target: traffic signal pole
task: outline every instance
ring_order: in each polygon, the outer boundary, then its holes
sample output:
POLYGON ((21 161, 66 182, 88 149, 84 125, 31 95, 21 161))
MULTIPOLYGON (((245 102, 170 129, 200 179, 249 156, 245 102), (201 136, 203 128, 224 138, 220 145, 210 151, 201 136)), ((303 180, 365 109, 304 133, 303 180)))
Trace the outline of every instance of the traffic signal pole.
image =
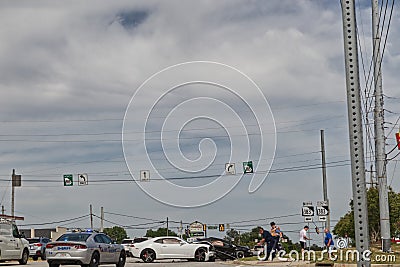
MULTIPOLYGON (((341 0, 343 28, 346 80, 347 101, 348 111, 349 133, 351 164, 352 183, 354 218, 355 233, 356 249, 361 256, 369 249, 369 241, 368 218, 366 189, 363 138, 360 85, 359 78, 358 52, 357 41, 355 0, 341 0)), ((361 257, 357 264, 358 267, 368 267, 371 265, 370 261, 361 257)))

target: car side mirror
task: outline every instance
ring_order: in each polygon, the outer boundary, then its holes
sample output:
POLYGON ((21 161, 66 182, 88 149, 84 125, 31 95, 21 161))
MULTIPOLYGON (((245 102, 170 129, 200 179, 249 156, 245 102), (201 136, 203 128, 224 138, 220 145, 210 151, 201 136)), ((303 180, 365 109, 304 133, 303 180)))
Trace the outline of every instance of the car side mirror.
POLYGON ((181 246, 185 244, 185 242, 180 242, 180 244, 181 246))

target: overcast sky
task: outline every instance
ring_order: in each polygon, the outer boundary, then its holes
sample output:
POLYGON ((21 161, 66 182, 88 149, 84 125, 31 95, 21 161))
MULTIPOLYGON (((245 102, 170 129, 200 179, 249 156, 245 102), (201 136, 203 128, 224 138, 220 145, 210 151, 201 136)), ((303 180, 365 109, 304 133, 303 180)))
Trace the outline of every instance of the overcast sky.
MULTIPOLYGON (((233 1, 222 1, 0 1, 0 91, 1 152, 0 157, 0 195, 7 214, 11 213, 11 174, 13 167, 22 177, 22 187, 16 189, 15 214, 26 218, 20 224, 22 228, 29 228, 31 224, 61 221, 88 215, 91 203, 95 215, 100 217, 100 207, 104 207, 107 227, 115 224, 135 227, 127 231, 130 236, 144 235, 147 228, 159 226, 168 217, 175 232, 180 222, 189 223, 197 220, 209 224, 228 223, 243 232, 259 225, 267 226, 272 219, 297 242, 297 233, 305 223, 300 215, 302 202, 323 200, 320 143, 320 129, 324 129, 327 161, 328 193, 333 224, 349 210, 349 202, 352 197, 351 186, 342 28, 340 1, 233 1), (256 174, 243 175, 242 162, 252 160, 256 174), (237 175, 224 175, 224 165, 229 162, 235 163, 237 175), (74 174, 74 186, 63 187, 63 174, 74 174), (89 183, 85 186, 77 186, 79 173, 88 173, 89 183), (140 182, 140 170, 150 170, 150 182, 140 182), (170 190, 171 182, 182 191, 170 190), (250 182, 256 191, 249 194, 250 182), (162 178, 182 178, 165 182, 162 178)), ((384 54, 383 77, 388 140, 387 152, 394 148, 399 110, 398 71, 400 67, 400 18, 396 2, 384 54)), ((356 1, 361 50, 361 87, 364 92, 371 56, 370 1, 356 1)), ((399 168, 391 160, 388 172, 388 182, 397 193, 400 189, 399 168)), ((69 227, 88 227, 91 221, 86 217, 64 223, 35 226, 41 228, 59 225, 69 227)), ((370 168, 370 151, 366 151, 366 168, 370 168)), ((388 9, 384 27, 390 19, 388 9)), ((95 228, 101 224, 96 216, 95 228)), ((387 157, 396 156, 397 149, 387 157)), ((222 235, 210 231, 208 235, 222 235)))

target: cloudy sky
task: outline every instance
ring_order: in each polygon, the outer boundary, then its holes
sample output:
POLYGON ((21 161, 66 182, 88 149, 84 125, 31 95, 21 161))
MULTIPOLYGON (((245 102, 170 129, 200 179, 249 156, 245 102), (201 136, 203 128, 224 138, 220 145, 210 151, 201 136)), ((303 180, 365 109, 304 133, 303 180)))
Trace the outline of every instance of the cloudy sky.
MULTIPOLYGON (((0 157, 0 197, 7 214, 11 213, 11 174, 13 167, 22 177, 22 187, 16 189, 15 214, 26 218, 20 224, 22 228, 63 226, 70 227, 89 227, 89 204, 96 216, 100 216, 100 207, 104 207, 106 226, 119 225, 132 226, 127 233, 132 236, 144 235, 146 228, 164 226, 162 222, 169 218, 171 227, 176 231, 179 222, 189 223, 197 220, 210 225, 224 223, 243 231, 275 221, 297 242, 297 233, 304 223, 300 213, 302 202, 322 200, 320 129, 324 129, 327 161, 328 191, 333 225, 349 208, 351 186, 342 29, 340 1, 252 1, 205 1, 188 1, 1 1, 0 6, 0 93, 1 152, 0 157), (242 162, 252 160, 256 173, 243 175, 242 162), (223 175, 227 162, 236 163, 236 175, 223 175), (63 174, 74 174, 74 186, 63 187, 63 174), (77 186, 79 173, 88 173, 89 183, 85 186, 77 186), (140 170, 149 170, 150 182, 140 182, 140 170)), ((400 17, 397 2, 394 7, 384 53, 383 69, 388 151, 394 147, 400 98, 397 72, 400 67, 400 17)), ((362 61, 360 65, 362 91, 371 91, 366 81, 371 58, 370 1, 356 1, 362 61)), ((389 163, 388 182, 397 193, 400 189, 399 170, 394 159, 389 163)), ((366 153, 366 169, 370 168, 371 155, 369 149, 366 153)), ((389 9, 383 25, 389 25, 389 9)), ((99 219, 95 217, 95 227, 100 227, 99 219)), ((387 157, 396 156, 396 150, 387 157)), ((222 235, 217 232, 208 235, 222 235)))

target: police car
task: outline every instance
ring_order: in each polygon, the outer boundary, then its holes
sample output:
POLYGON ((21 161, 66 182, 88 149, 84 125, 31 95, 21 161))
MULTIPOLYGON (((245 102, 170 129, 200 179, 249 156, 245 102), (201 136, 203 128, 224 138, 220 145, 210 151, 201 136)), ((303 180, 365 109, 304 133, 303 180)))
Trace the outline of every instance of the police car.
POLYGON ((0 219, 0 261, 3 262, 3 261, 18 260, 20 264, 24 265, 27 263, 29 256, 29 244, 27 240, 23 238, 14 222, 8 220, 0 219))
POLYGON ((46 246, 46 256, 49 267, 58 267, 61 265, 79 265, 87 267, 96 267, 101 264, 116 264, 117 267, 124 267, 126 260, 126 253, 124 247, 119 244, 115 244, 110 237, 103 233, 99 233, 90 230, 86 231, 81 231, 62 234, 55 242, 49 242, 46 246))

